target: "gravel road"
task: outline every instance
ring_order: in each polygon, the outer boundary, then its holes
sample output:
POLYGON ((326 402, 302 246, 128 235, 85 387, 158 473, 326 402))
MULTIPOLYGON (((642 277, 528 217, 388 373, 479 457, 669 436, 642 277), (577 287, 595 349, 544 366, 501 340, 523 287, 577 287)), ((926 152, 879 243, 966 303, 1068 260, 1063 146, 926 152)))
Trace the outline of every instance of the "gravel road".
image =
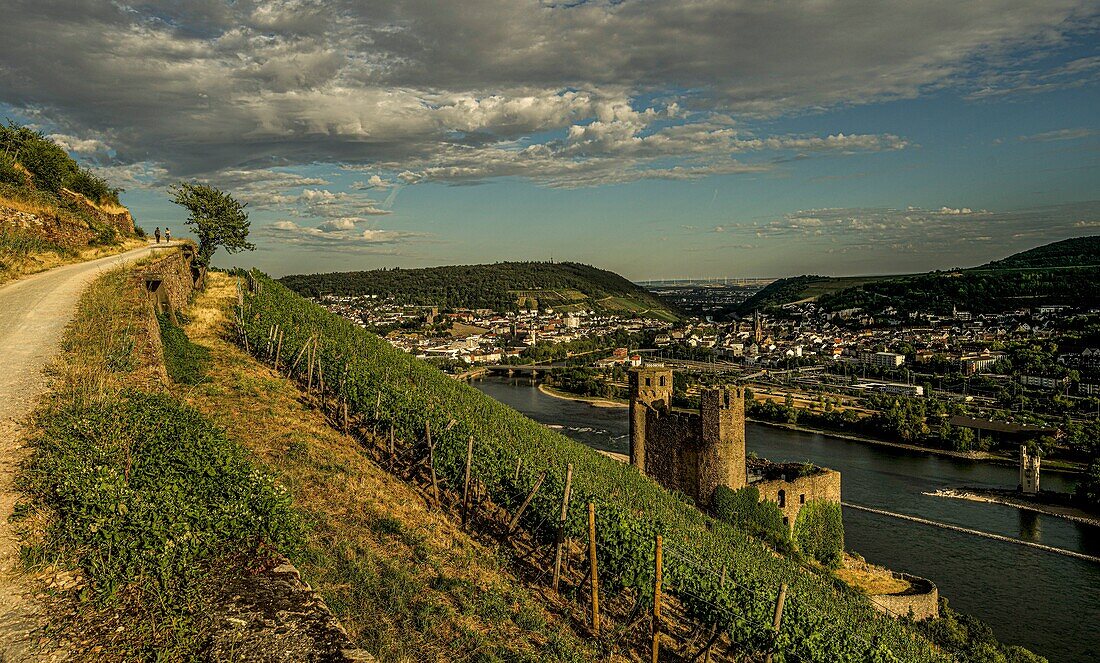
MULTIPOLYGON (((9 523, 17 496, 12 485, 14 473, 25 454, 21 439, 21 424, 47 386, 43 371, 49 361, 58 351, 65 329, 75 312, 79 297, 89 283, 103 272, 151 254, 156 244, 96 260, 59 267, 0 286, 0 661, 29 660, 56 660, 59 656, 35 651, 32 630, 41 623, 41 617, 27 593, 28 585, 19 573, 19 543, 9 523)), ((164 243, 157 248, 168 248, 164 243)))

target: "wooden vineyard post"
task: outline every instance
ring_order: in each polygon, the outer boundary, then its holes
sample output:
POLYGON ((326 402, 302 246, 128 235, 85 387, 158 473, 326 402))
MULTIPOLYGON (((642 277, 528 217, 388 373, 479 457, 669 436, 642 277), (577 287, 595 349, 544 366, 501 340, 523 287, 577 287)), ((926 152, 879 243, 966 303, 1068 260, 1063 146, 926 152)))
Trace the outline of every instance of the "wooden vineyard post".
POLYGON ((307 394, 312 393, 313 375, 314 353, 315 342, 311 342, 309 348, 307 359, 307 394))
POLYGON ((781 625, 783 611, 787 589, 787 583, 783 582, 780 585, 776 600, 772 629, 773 642, 765 658, 765 663, 772 663, 774 650, 775 650, 781 625))
POLYGON ((599 587, 596 542, 595 504, 589 501, 588 506, 589 559, 589 573, 591 580, 591 598, 592 626, 594 634, 598 637, 600 633, 599 598, 599 587))
MULTIPOLYGON (((710 663, 711 651, 712 647, 717 640, 720 634, 718 631, 718 624, 716 623, 712 626, 710 638, 704 647, 703 652, 703 663, 710 663)), ((728 567, 724 564, 722 567, 720 582, 720 587, 724 588, 726 584, 728 572, 728 567)))
POLYGON ((573 471, 573 464, 567 465, 567 471, 561 511, 556 540, 556 547, 553 578, 553 591, 558 592, 561 573, 561 568, 564 543, 564 537, 571 491, 571 486, 573 471))
POLYGON ((343 429, 344 434, 347 435, 349 431, 349 424, 348 407, 346 397, 342 398, 342 407, 343 429))
POLYGON ((658 663, 660 644, 660 620, 661 594, 663 563, 662 548, 662 537, 658 534, 655 539, 655 574, 653 600, 652 623, 652 663, 658 663))
POLYGON ((279 368, 279 363, 281 355, 281 349, 284 333, 283 335, 283 330, 279 329, 278 338, 275 358, 274 367, 275 372, 278 372, 279 368))
POLYGON ((546 472, 542 472, 536 482, 517 511, 509 522, 507 528, 507 532, 510 536, 518 524, 522 515, 533 499, 543 483, 546 477, 546 472))
POLYGON ((425 419, 425 435, 429 451, 429 460, 433 498, 436 505, 440 504, 436 470, 434 462, 434 445, 432 441, 429 421, 425 419))
POLYGON ((376 402, 373 414, 373 422, 372 426, 373 430, 375 436, 377 436, 379 419, 380 409, 381 395, 381 391, 379 390, 377 391, 376 402))
POLYGON ((514 472, 513 482, 518 483, 519 478, 522 465, 522 457, 518 457, 517 459, 515 473, 514 472))
POLYGON ((393 469, 395 458, 395 432, 393 423, 391 421, 389 428, 388 442, 389 466, 391 472, 393 469))
POLYGON ((469 435, 465 464, 462 508, 461 517, 462 527, 466 528, 468 521, 469 497, 471 477, 471 465, 474 437, 469 435))
POLYGON ((291 366, 288 370, 288 377, 292 376, 297 367, 307 350, 312 339, 311 336, 302 346, 297 356, 291 366))

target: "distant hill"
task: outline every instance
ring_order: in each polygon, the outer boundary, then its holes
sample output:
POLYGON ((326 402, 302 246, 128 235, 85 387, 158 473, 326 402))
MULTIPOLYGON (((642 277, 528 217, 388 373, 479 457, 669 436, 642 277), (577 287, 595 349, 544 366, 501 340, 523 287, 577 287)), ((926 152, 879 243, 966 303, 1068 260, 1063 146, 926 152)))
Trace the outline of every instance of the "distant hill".
POLYGON ((1063 240, 1018 253, 1001 260, 991 262, 981 267, 988 269, 1007 269, 1057 267, 1088 266, 1100 264, 1100 234, 1063 240))
POLYGON ((834 277, 811 275, 803 275, 778 279, 759 291, 736 307, 735 312, 743 315, 756 310, 764 310, 788 303, 810 299, 814 299, 849 288, 887 279, 897 278, 898 275, 872 276, 834 277))
POLYGON ((951 312, 952 307, 977 312, 991 312, 1040 304, 1062 304, 1074 306, 1100 306, 1100 235, 1063 240, 1035 248, 974 268, 920 274, 852 277, 833 277, 806 275, 777 280, 737 307, 736 312, 744 314, 811 298, 827 310, 861 309, 873 313, 891 307, 904 311, 951 312))
POLYGON ((551 308, 562 311, 585 309, 623 314, 637 313, 672 321, 680 318, 680 312, 655 295, 613 272, 578 263, 518 262, 503 262, 492 264, 435 267, 419 269, 394 269, 287 276, 280 281, 300 294, 313 297, 330 294, 344 296, 367 295, 392 296, 403 303, 451 308, 487 308, 502 312, 533 308, 551 308))
POLYGON ((1100 236, 1069 239, 1038 247, 976 268, 922 274, 877 281, 822 296, 817 302, 828 311, 858 308, 874 313, 889 306, 902 311, 923 311, 947 313, 956 308, 973 312, 997 312, 1019 307, 1028 307, 1041 304, 1058 304, 1077 307, 1098 307, 1100 302, 1100 236))

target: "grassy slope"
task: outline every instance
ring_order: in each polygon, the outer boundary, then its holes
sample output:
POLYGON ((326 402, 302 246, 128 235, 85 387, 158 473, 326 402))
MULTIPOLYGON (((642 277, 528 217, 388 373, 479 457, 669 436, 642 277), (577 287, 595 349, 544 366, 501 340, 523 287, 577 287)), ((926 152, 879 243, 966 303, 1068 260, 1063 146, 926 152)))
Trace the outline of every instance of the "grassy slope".
POLYGON ((292 289, 307 296, 375 294, 394 297, 409 304, 464 308, 491 308, 499 310, 512 310, 530 304, 564 310, 583 308, 623 313, 644 312, 668 320, 677 319, 678 312, 656 296, 615 273, 578 263, 503 262, 493 264, 287 276, 280 280, 292 289))
POLYGON ((300 509, 313 524, 305 549, 295 560, 304 577, 324 595, 355 641, 384 660, 586 660, 596 654, 516 580, 497 553, 475 542, 444 515, 425 507, 424 500, 405 483, 384 472, 364 456, 354 440, 333 430, 316 410, 310 408, 295 385, 254 360, 228 341, 227 311, 235 300, 235 290, 226 275, 210 274, 207 291, 196 300, 187 334, 211 353, 207 382, 181 391, 186 400, 224 425, 290 488, 300 509))
POLYGON ((51 367, 51 390, 37 414, 28 442, 32 453, 17 479, 24 498, 17 512, 23 559, 31 570, 62 568, 62 580, 49 586, 50 636, 75 660, 116 661, 146 660, 177 661, 200 659, 215 630, 210 607, 221 602, 221 578, 238 576, 267 563, 269 550, 293 547, 301 521, 289 508, 289 498, 251 461, 241 447, 199 413, 168 394, 156 322, 151 320, 144 290, 133 278, 133 265, 98 277, 82 296, 77 313, 66 334, 61 354, 51 367))

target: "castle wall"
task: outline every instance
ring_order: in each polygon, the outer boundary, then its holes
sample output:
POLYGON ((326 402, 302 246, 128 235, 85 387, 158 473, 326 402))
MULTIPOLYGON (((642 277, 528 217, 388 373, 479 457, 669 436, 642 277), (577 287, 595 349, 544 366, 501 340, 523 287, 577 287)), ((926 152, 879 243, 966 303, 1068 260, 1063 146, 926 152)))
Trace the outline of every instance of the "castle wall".
POLYGON ((895 617, 906 617, 912 614, 912 618, 916 621, 938 618, 938 587, 930 580, 904 573, 892 572, 893 577, 910 582, 911 588, 907 593, 876 595, 871 597, 873 607, 880 611, 895 617))
POLYGON ((837 471, 824 468, 812 475, 797 477, 790 480, 777 479, 771 480, 763 480, 752 483, 759 491, 761 500, 767 500, 777 504, 784 517, 784 521, 792 530, 803 505, 813 500, 819 500, 837 503, 841 502, 841 475, 837 471), (783 498, 781 503, 779 491, 783 491, 783 498))
POLYGON ((695 414, 648 408, 646 412, 646 443, 645 474, 658 480, 662 485, 671 490, 678 490, 698 500, 700 494, 698 464, 700 446, 699 433, 702 418, 695 414))

